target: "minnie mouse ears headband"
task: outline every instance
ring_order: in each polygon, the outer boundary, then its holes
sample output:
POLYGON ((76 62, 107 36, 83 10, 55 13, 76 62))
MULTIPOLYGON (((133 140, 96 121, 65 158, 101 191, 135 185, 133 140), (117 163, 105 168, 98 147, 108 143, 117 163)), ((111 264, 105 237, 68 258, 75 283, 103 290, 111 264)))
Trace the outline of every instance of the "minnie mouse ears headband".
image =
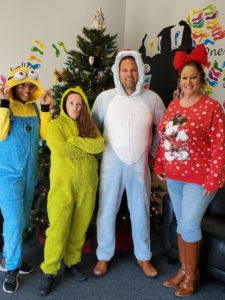
POLYGON ((210 65, 210 64, 207 59, 207 52, 205 47, 203 44, 199 44, 194 48, 190 54, 185 53, 187 52, 181 51, 177 51, 175 54, 173 63, 174 67, 175 72, 176 71, 182 67, 182 66, 188 62, 193 61, 205 66, 209 67, 210 65))

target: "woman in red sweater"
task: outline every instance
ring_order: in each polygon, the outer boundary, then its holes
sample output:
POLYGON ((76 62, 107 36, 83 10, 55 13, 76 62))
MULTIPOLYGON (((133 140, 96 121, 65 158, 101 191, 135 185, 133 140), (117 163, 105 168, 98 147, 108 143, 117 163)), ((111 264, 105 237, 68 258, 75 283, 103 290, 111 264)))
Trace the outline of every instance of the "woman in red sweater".
POLYGON ((198 262, 199 258, 200 242, 202 237, 201 228, 201 220, 208 206, 212 200, 218 188, 223 187, 225 180, 225 115, 219 103, 208 96, 203 94, 203 87, 205 74, 202 65, 207 65, 207 53, 203 44, 197 46, 190 54, 182 51, 177 51, 174 58, 174 68, 177 73, 181 92, 180 97, 173 100, 170 104, 165 114, 158 127, 158 131, 160 135, 160 143, 156 157, 155 164, 155 173, 160 180, 166 180, 169 194, 171 199, 177 222, 177 232, 178 246, 181 266, 176 275, 164 282, 163 285, 167 287, 176 287, 175 295, 181 297, 191 295, 194 291, 198 282, 199 277, 198 262))

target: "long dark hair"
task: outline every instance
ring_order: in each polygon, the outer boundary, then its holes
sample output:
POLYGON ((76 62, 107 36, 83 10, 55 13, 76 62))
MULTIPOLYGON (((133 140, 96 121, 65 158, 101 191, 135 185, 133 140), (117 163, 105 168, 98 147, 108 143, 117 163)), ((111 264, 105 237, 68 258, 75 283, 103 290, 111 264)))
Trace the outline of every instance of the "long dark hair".
POLYGON ((99 133, 96 126, 92 120, 87 108, 86 104, 83 98, 79 93, 72 91, 65 96, 63 103, 63 108, 67 115, 66 104, 67 100, 69 95, 74 94, 76 94, 80 96, 82 100, 82 107, 80 112, 80 116, 78 117, 76 121, 79 132, 79 136, 81 137, 88 138, 95 138, 99 136, 99 133))

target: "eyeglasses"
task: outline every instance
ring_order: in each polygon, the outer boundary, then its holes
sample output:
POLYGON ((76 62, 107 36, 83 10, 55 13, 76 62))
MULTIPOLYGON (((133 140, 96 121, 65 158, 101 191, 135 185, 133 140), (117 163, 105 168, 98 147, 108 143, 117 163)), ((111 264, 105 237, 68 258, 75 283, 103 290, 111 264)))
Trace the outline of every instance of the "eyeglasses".
POLYGON ((22 83, 24 84, 20 84, 19 83, 18 88, 22 89, 26 89, 26 88, 30 90, 30 91, 34 91, 37 87, 37 86, 31 83, 22 83))

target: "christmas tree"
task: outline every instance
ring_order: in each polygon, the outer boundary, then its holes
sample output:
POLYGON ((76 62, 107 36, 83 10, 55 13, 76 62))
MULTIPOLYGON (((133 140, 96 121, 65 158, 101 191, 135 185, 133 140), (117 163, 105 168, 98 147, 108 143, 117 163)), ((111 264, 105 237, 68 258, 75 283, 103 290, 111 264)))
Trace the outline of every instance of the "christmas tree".
POLYGON ((38 228, 38 232, 44 234, 47 226, 48 226, 47 207, 47 197, 49 189, 49 185, 50 157, 50 151, 45 141, 40 140, 39 145, 39 157, 38 161, 37 180, 33 204, 30 216, 30 221, 28 226, 24 232, 24 238, 29 238, 32 236, 35 229, 38 228))
POLYGON ((83 33, 84 37, 78 35, 77 40, 77 45, 80 50, 72 50, 68 52, 68 58, 65 64, 67 66, 61 71, 55 70, 56 82, 52 89, 54 101, 54 108, 58 111, 60 99, 64 91, 71 87, 81 86, 88 98, 90 106, 91 107, 97 96, 100 92, 113 86, 113 78, 111 68, 114 62, 117 53, 116 40, 117 35, 110 35, 105 33, 106 27, 105 29, 104 17, 101 9, 98 9, 90 29, 83 27, 83 33))
MULTIPOLYGON (((79 36, 78 34, 77 41, 78 50, 72 50, 68 52, 68 57, 65 63, 66 67, 59 71, 57 70, 54 71, 55 77, 55 84, 51 89, 54 102, 53 113, 53 117, 58 115, 60 107, 60 100, 65 90, 72 87, 81 86, 88 98, 90 106, 91 107, 95 99, 100 92, 113 86, 113 77, 111 69, 117 53, 116 40, 116 35, 110 35, 105 33, 106 29, 102 10, 98 8, 90 29, 84 27, 83 30, 84 37, 79 36)), ((34 202, 31 214, 30 223, 26 232, 26 236, 30 235, 35 227, 38 226, 39 231, 44 232, 48 224, 47 211, 46 209, 49 186, 50 152, 45 142, 41 141, 40 140, 38 174, 38 178, 34 202)), ((43 239, 42 238, 39 234, 39 239, 43 239)))

